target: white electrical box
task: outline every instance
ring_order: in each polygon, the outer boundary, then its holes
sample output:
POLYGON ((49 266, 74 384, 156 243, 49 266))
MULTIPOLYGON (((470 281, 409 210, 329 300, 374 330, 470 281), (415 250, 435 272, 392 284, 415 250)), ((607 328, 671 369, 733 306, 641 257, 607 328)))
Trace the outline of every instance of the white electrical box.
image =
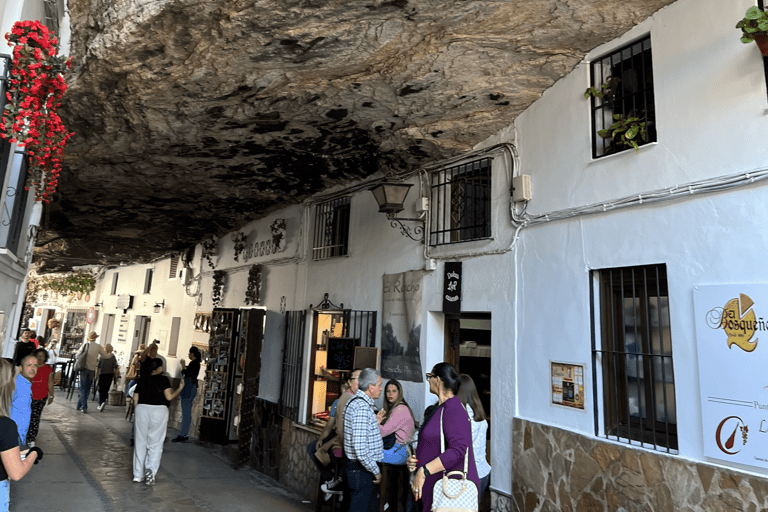
POLYGON ((521 175, 512 178, 512 199, 516 202, 529 201, 532 199, 531 180, 530 175, 521 175))
POLYGON ((180 271, 180 272, 179 276, 182 284, 186 286, 187 285, 188 285, 192 282, 193 278, 192 273, 192 269, 190 268, 185 268, 180 271))
POLYGON ((429 198, 425 197, 421 197, 418 206, 417 210, 420 212, 428 211, 429 209, 429 198))

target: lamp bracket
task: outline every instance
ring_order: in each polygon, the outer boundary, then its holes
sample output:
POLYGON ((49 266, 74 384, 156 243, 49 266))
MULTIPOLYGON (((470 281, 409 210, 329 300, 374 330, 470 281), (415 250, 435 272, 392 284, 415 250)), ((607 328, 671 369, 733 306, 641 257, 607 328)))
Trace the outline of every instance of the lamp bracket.
POLYGON ((392 228, 399 228, 402 235, 407 237, 414 241, 420 242, 424 242, 425 238, 424 230, 425 228, 425 220, 422 218, 399 218, 394 214, 387 214, 387 218, 391 221, 390 224, 392 228), (402 223, 402 221, 411 222, 418 222, 419 224, 412 229, 402 223))

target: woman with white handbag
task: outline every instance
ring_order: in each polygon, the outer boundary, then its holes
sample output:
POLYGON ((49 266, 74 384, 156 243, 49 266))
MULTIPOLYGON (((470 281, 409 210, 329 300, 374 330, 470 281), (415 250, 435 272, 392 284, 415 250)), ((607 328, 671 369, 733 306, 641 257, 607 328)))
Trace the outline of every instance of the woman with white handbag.
POLYGON ((430 387, 430 392, 438 396, 438 405, 431 417, 425 421, 419 434, 416 455, 409 457, 407 463, 410 470, 415 472, 411 487, 416 500, 421 500, 423 512, 440 512, 447 509, 456 510, 476 511, 478 507, 478 497, 479 481, 472 448, 472 438, 470 422, 466 410, 457 396, 461 382, 458 372, 449 363, 438 363, 426 377, 430 387))

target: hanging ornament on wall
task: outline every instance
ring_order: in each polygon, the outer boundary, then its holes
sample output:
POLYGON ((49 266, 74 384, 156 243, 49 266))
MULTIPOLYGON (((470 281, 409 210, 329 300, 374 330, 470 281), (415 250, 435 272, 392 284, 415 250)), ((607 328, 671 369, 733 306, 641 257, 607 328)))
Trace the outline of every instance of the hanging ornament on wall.
POLYGON ((214 271, 213 276, 213 280, 212 301, 214 309, 218 306, 222 299, 224 286, 224 281, 226 274, 224 271, 214 271))
POLYGON ((217 246, 217 241, 215 237, 211 237, 210 239, 206 240, 202 243, 202 257, 206 259, 211 269, 216 268, 213 262, 213 258, 216 254, 217 246))
POLYGON ((245 295, 245 305, 255 305, 259 303, 260 299, 261 277, 261 273, 262 269, 261 265, 254 265, 250 268, 247 285, 247 289, 245 295))
POLYGON ((234 243, 234 260, 239 263, 239 258, 240 254, 244 252, 246 248, 246 237, 245 233, 241 232, 236 232, 231 235, 232 239, 234 243))

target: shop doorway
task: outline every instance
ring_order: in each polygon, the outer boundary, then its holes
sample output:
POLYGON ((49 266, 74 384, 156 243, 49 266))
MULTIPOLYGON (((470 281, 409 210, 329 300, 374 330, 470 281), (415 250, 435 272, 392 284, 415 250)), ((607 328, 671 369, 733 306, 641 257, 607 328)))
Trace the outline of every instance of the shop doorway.
POLYGON ((135 353, 140 345, 144 343, 145 347, 148 342, 148 340, 151 318, 147 316, 136 315, 134 335, 132 342, 131 354, 135 353))
POLYGON ((108 343, 112 343, 112 336, 114 328, 115 316, 117 315, 111 314, 106 314, 103 321, 101 337, 101 342, 104 346, 108 343))
MULTIPOLYGON (((479 396, 487 417, 489 427, 486 442, 486 453, 482 455, 489 461, 491 452, 490 433, 492 425, 491 418, 491 325, 491 314, 482 312, 463 313, 446 318, 445 347, 445 360, 453 365, 459 373, 469 375, 475 383, 479 396)), ((490 492, 486 491, 480 505, 480 512, 488 512, 490 508, 490 492)))

